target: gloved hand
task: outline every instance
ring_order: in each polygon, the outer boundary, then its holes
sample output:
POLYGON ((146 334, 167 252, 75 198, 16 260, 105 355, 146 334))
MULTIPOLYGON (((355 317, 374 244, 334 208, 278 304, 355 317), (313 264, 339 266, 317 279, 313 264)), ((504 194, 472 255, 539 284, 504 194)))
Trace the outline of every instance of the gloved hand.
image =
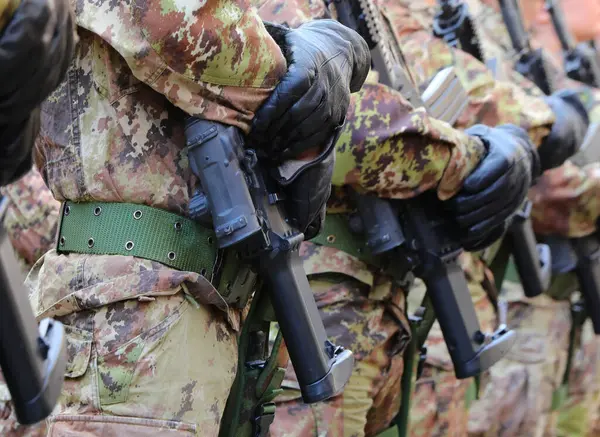
POLYGON ((294 178, 287 182, 282 183, 285 195, 286 209, 291 216, 290 224, 304 233, 304 239, 309 240, 315 237, 321 230, 324 223, 326 212, 326 204, 331 192, 331 183, 335 162, 335 136, 332 143, 319 158, 308 167, 303 170, 294 178))
POLYGON ((70 2, 66 0, 27 0, 20 4, 0 36, 0 126, 23 122, 28 119, 31 111, 38 106, 61 81, 68 67, 73 51, 76 36, 73 17, 70 10, 70 2))
POLYGON ((343 122, 350 100, 350 94, 359 90, 365 80, 370 67, 370 54, 367 44, 357 33, 333 20, 317 20, 305 24, 294 30, 266 23, 267 29, 281 48, 288 64, 288 70, 272 94, 256 113, 247 145, 262 152, 263 157, 276 160, 283 160, 296 157, 308 149, 323 148, 335 131, 343 122))
POLYGON ((538 149, 538 153, 540 157, 542 171, 558 167, 563 164, 566 160, 576 152, 582 143, 589 125, 589 118, 584 105, 579 98, 576 90, 562 90, 544 98, 555 114, 556 120, 549 135, 543 141, 538 149))
POLYGON ((537 177, 540 171, 539 158, 525 130, 513 125, 504 125, 494 128, 481 125, 477 125, 465 130, 469 134, 481 138, 488 148, 488 152, 479 165, 466 179, 460 192, 448 202, 462 235, 461 241, 465 249, 471 251, 478 250, 492 243, 502 236, 508 225, 508 221, 525 199, 533 178, 537 177))

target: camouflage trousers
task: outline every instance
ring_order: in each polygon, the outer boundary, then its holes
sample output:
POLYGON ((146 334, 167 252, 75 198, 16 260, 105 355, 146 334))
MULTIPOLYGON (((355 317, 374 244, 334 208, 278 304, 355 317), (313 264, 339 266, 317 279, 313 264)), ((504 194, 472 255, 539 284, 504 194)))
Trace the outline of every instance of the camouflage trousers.
POLYGON ((19 424, 16 417, 11 401, 11 396, 6 385, 3 380, 0 384, 0 436, 7 437, 42 437, 46 435, 47 429, 45 422, 43 422, 29 426, 24 426, 19 424))
POLYGON ((225 322, 222 313, 212 307, 192 305, 181 292, 172 295, 140 298, 111 303, 93 310, 80 311, 58 318, 65 325, 68 343, 68 362, 64 386, 56 408, 48 420, 50 437, 103 435, 108 437, 167 436, 217 436, 221 417, 235 374, 237 355, 236 337, 225 322))
MULTIPOLYGON (((497 363, 482 376, 480 398, 472 404, 469 417, 469 436, 474 437, 517 437, 549 437, 558 435, 556 430, 558 414, 552 407, 553 393, 559 388, 565 370, 570 324, 570 305, 568 301, 555 301, 543 294, 533 299, 524 298, 507 303, 507 324, 517 332, 517 340, 506 358, 497 363)), ((521 287, 511 282, 508 287, 521 287)))
MULTIPOLYGON (((455 377, 450 357, 439 325, 436 321, 427 338, 428 356, 424 368, 423 373, 416 383, 415 392, 411 400, 410 419, 410 424, 409 428, 411 437, 462 437, 467 436, 469 398, 468 393, 474 393, 474 382, 473 378, 460 380, 455 377)), ((476 281, 469 280, 469 288, 482 329, 488 333, 496 327, 496 317, 494 307, 480 283, 476 281)), ((423 283, 418 283, 409 296, 411 303, 416 299, 420 300, 425 291, 423 283)))
POLYGON ((306 406, 300 398, 294 373, 289 367, 284 384, 284 393, 276 399, 276 418, 270 429, 272 437, 306 437, 310 436, 329 437, 352 437, 373 436, 387 428, 399 410, 401 393, 400 382, 403 370, 402 352, 408 343, 410 330, 404 312, 404 294, 400 289, 384 293, 381 300, 372 297, 376 290, 392 287, 390 283, 371 287, 352 278, 340 275, 320 275, 318 280, 313 276, 310 281, 329 337, 337 344, 350 348, 355 354, 355 367, 351 378, 342 394, 325 402, 306 406))
POLYGON ((594 333, 589 319, 583 326, 578 346, 573 356, 569 378, 569 396, 565 404, 559 409, 558 426, 558 437, 600 437, 600 427, 597 427, 599 417, 600 399, 600 339, 594 333))

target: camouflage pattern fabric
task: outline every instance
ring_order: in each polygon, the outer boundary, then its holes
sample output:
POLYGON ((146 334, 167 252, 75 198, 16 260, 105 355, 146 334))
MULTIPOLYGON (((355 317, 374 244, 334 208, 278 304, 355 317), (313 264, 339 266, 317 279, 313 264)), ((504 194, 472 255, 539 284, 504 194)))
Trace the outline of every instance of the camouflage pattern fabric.
POLYGON ((400 382, 403 370, 402 352, 410 339, 410 330, 405 314, 405 302, 404 291, 393 285, 389 278, 377 274, 364 263, 336 249, 305 243, 302 248, 304 264, 329 337, 337 344, 350 348, 354 353, 356 362, 354 371, 342 394, 325 402, 309 405, 302 403, 295 375, 290 364, 283 384, 284 392, 276 401, 277 407, 275 421, 270 429, 272 437, 325 435, 332 437, 350 437, 373 436, 387 428, 397 413, 400 405, 400 382))
POLYGON ((562 437, 577 437, 596 436, 599 432, 594 432, 593 426, 598 417, 598 410, 600 406, 600 381, 598 377, 598 369, 600 365, 600 339, 595 335, 589 319, 583 326, 580 337, 576 339, 577 348, 572 360, 572 367, 569 376, 569 396, 565 405, 558 411, 557 436, 562 437))
MULTIPOLYGON (((286 69, 285 59, 252 7, 242 0, 215 0, 172 3, 155 0, 142 0, 123 3, 84 0, 73 4, 78 28, 79 43, 66 79, 43 104, 42 127, 36 146, 35 161, 56 200, 140 203, 186 215, 188 202, 196 184, 185 151, 183 112, 232 125, 247 133, 255 111, 271 92, 286 69)), ((50 417, 49 435, 123 435, 216 436, 237 363, 236 336, 241 314, 227 306, 209 280, 198 273, 178 271, 152 261, 123 256, 61 255, 52 250, 38 262, 29 277, 32 304, 37 317, 54 316, 66 325, 69 357, 65 385, 57 407, 50 417)))
MULTIPOLYGON (((409 433, 411 437, 461 437, 467 435, 468 415, 467 392, 473 383, 473 379, 458 380, 454 375, 452 363, 438 322, 435 322, 426 341, 427 357, 422 376, 417 380, 414 394, 411 400, 410 421, 409 433)), ((484 277, 487 273, 482 261, 470 254, 464 253, 461 257, 461 264, 466 274, 469 288, 482 329, 486 332, 492 332, 497 326, 496 313, 486 291, 483 287, 484 277)), ((408 297, 409 313, 413 312, 420 305, 426 290, 422 281, 417 280, 408 297)))
MULTIPOLYGON (((507 305, 507 324, 517 332, 517 341, 506 358, 495 364, 482 378, 483 390, 479 399, 471 405, 469 420, 469 437, 556 436, 557 412, 552 410, 552 395, 561 383, 565 368, 570 326, 570 305, 568 301, 555 301, 544 295, 535 298, 535 304, 523 297, 519 300, 507 296, 500 305, 507 305)), ((521 284, 505 281, 502 292, 513 296, 523 296, 521 284)))
MULTIPOLYGON (((36 168, 32 170, 16 182, 2 188, 2 193, 8 203, 4 218, 3 224, 18 259, 23 268, 23 274, 27 273, 31 267, 44 253, 52 248, 57 227, 60 204, 54 200, 36 168)), ((46 426, 44 422, 30 426, 23 426, 18 423, 11 402, 11 395, 0 374, 0 435, 7 437, 40 437, 46 435, 46 426)))
POLYGON ((2 188, 2 194, 7 199, 8 203, 3 222, 4 227, 17 256, 26 273, 41 256, 53 247, 57 228, 60 205, 53 197, 37 170, 33 169, 16 182, 2 188))

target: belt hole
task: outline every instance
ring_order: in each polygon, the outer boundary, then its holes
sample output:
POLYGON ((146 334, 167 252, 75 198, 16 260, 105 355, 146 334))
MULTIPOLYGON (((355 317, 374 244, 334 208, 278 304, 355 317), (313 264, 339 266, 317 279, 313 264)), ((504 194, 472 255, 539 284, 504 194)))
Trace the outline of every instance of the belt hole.
POLYGON ((131 251, 132 250, 134 246, 134 242, 132 241, 127 241, 125 245, 125 249, 129 251, 131 251))
POLYGON ((94 242, 95 243, 93 238, 89 238, 88 241, 88 247, 91 248, 94 246, 94 242))
POLYGON ((98 206, 94 208, 94 214, 95 216, 99 216, 101 214, 102 210, 102 208, 98 206))
POLYGON ((181 231, 182 227, 182 226, 181 222, 175 222, 174 227, 176 231, 181 231))
POLYGON ((206 275, 207 271, 207 269, 206 268, 202 268, 200 272, 201 275, 204 276, 206 275))
POLYGON ((335 235, 331 234, 333 235, 328 235, 327 238, 327 242, 329 243, 333 243, 337 240, 336 239, 335 235))
POLYGON ((211 244, 213 243, 213 239, 210 235, 208 238, 208 243, 211 244))
POLYGON ((65 242, 65 237, 63 236, 61 237, 60 238, 60 245, 63 246, 64 246, 65 242))
POLYGON ((134 211, 133 215, 134 219, 139 220, 142 216, 142 212, 141 210, 138 210, 134 211))
POLYGON ((171 251, 167 254, 168 259, 172 261, 175 260, 176 256, 175 252, 171 251))
POLYGON ((67 216, 70 214, 70 208, 71 210, 70 206, 66 206, 64 209, 64 215, 67 216))

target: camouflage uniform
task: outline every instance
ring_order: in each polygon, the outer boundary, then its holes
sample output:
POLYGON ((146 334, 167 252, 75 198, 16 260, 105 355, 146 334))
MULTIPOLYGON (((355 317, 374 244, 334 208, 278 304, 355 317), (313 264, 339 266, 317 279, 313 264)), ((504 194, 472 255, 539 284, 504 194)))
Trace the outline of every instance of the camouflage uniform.
MULTIPOLYGON (((79 45, 65 80, 42 106, 42 130, 36 146, 36 162, 56 200, 122 202, 144 204, 184 215, 195 184, 184 149, 183 112, 236 126, 247 132, 254 113, 287 70, 283 55, 264 27, 255 10, 242 1, 217 0, 168 3, 152 0, 125 2, 91 1, 73 2, 78 27, 79 45)), ((49 436, 96 435, 217 436, 224 407, 235 374, 240 313, 228 307, 207 278, 195 272, 175 270, 159 263, 130 256, 60 254, 53 250, 47 253, 28 276, 32 304, 37 317, 55 317, 66 325, 68 361, 62 395, 49 420, 49 436)))
MULTIPOLYGON (((399 352, 401 343, 391 337, 396 332, 406 334, 406 322, 397 315, 390 317, 404 307, 403 299, 391 296, 389 280, 372 274, 377 269, 333 248, 316 247, 305 245, 305 268, 311 279, 329 335, 357 353, 357 369, 343 395, 326 403, 309 406, 300 404, 291 371, 285 385, 289 388, 280 399, 275 422, 271 429, 274 435, 320 435, 328 431, 327 435, 373 435, 384 429, 397 411, 402 367, 400 356, 392 354, 399 352), (400 330, 396 318, 402 320, 400 330)), ((449 161, 443 148, 435 147, 436 132, 426 127, 435 120, 429 120, 411 136, 410 142, 402 139, 410 130, 405 123, 417 126, 427 119, 421 111, 412 111, 399 95, 384 87, 368 84, 353 99, 344 130, 338 143, 334 185, 359 184, 383 197, 407 198, 437 185, 439 198, 448 198, 458 187, 466 174, 462 171, 449 190, 441 177, 443 168, 450 168, 456 156, 449 161), (377 162, 364 153, 372 150, 377 153, 377 162), (424 165, 417 170, 413 170, 411 159, 424 165)), ((506 118, 494 103, 502 98, 514 103, 509 106, 512 115, 509 120, 525 126, 536 137, 545 135, 554 119, 547 106, 539 100, 533 101, 531 107, 521 107, 514 95, 521 92, 510 85, 496 84, 490 74, 486 72, 480 88, 470 93, 470 104, 465 120, 473 119, 475 113, 484 113, 495 119, 506 118)), ((259 2, 261 16, 266 20, 284 22, 292 26, 322 15, 322 6, 315 2, 297 4, 290 2, 259 2)), ((484 274, 483 265, 465 257, 464 262, 471 267, 473 293, 477 295, 485 328, 492 327, 493 310, 488 301, 481 298, 483 292, 479 280, 484 274)), ((341 212, 346 206, 336 191, 330 204, 329 213, 341 212)), ((436 349, 445 349, 443 343, 436 349)), ((479 65, 479 72, 486 71, 479 65)))
MULTIPOLYGON (((494 77, 469 55, 448 49, 444 42, 432 38, 431 25, 436 6, 434 1, 409 2, 403 1, 404 8, 388 2, 384 10, 399 34, 408 63, 416 66, 417 82, 425 84, 440 69, 449 65, 457 66, 457 72, 470 95, 475 97, 463 115, 458 121, 458 125, 467 126, 476 122, 492 125, 509 122, 518 124, 528 130, 533 141, 539 143, 547 131, 543 121, 549 117, 549 109, 537 103, 532 105, 531 96, 538 97, 543 95, 533 84, 512 70, 510 62, 502 62, 506 56, 506 50, 502 50, 496 37, 482 32, 483 47, 487 55, 497 58, 499 67, 495 76, 508 82, 493 82, 494 77)), ((418 382, 415 406, 411 412, 411 419, 415 425, 412 430, 414 435, 465 435, 466 409, 452 408, 457 414, 462 413, 462 418, 453 417, 450 421, 444 414, 430 420, 415 423, 414 418, 427 416, 419 407, 436 402, 443 405, 464 405, 464 393, 468 387, 469 381, 457 382, 451 377, 437 377, 445 383, 436 385, 437 393, 420 387, 429 384, 427 380, 418 382), (444 399, 444 393, 451 397, 444 399), (427 400, 428 394, 433 400, 427 400)), ((537 192, 534 216, 537 226, 545 213, 570 215, 557 223, 548 221, 550 225, 555 226, 566 221, 570 233, 581 232, 580 220, 572 217, 597 216, 597 202, 589 202, 594 195, 596 182, 595 178, 583 174, 581 178, 571 183, 577 184, 576 195, 566 199, 566 193, 558 191, 550 193, 546 190, 537 192), (555 204, 545 201, 547 195, 556 196, 555 204), (567 203, 575 207, 567 209, 567 203)), ((529 360, 527 348, 516 348, 508 359, 494 366, 482 382, 493 381, 493 387, 506 381, 520 366, 515 364, 529 360)), ((530 419, 550 409, 551 397, 543 396, 544 390, 538 389, 540 405, 531 405, 529 415, 518 435, 534 435, 535 424, 530 419)), ((553 370, 554 388, 560 383, 560 345, 545 357, 547 364, 541 369, 553 370)), ((493 435, 498 426, 483 414, 472 414, 470 428, 475 431, 490 429, 489 436, 493 435)), ((520 418, 512 417, 513 405, 508 402, 505 411, 498 411, 497 420, 505 424, 506 429, 515 429, 512 420, 519 422, 520 418)), ((468 1, 469 5, 480 23, 485 6, 477 1, 468 1)), ((508 313, 515 311, 523 304, 523 295, 521 291, 516 297, 513 292, 508 313)), ((476 412, 481 413, 483 406, 502 408, 484 398, 475 404, 476 412)), ((540 315, 535 317, 545 321, 555 308, 548 309, 540 303, 540 315)), ((518 325, 510 325, 518 329, 522 319, 509 313, 509 319, 518 325)), ((516 393, 528 386, 524 385, 512 385, 516 393)), ((573 169, 565 165, 559 172, 566 174, 573 169)), ((529 387, 533 387, 532 393, 536 393, 535 380, 531 379, 529 387)), ((543 175, 541 188, 545 186, 549 175, 543 175)), ((564 344, 568 339, 568 335, 562 336, 556 335, 564 344)), ((434 366, 439 359, 429 358, 428 363, 434 366)), ((427 342, 440 342, 440 338, 430 337, 427 342)), ((565 331, 557 328, 556 332, 568 333, 568 325, 564 325, 565 331)), ((504 392, 510 400, 519 398, 504 392)), ((494 391, 484 391, 484 395, 489 397, 494 391)), ((562 303, 562 309, 568 310, 568 303, 562 303)), ((558 231, 555 227, 554 231, 564 233, 564 227, 558 231)), ((544 332, 541 322, 539 333, 544 332)), ((482 312, 479 317, 485 318, 482 312)))
MULTIPOLYGON (((32 170, 16 182, 2 188, 2 194, 8 203, 4 218, 3 225, 25 274, 40 257, 53 246, 58 221, 59 209, 59 203, 54 200, 36 168, 32 170)), ((0 435, 7 437, 40 437, 46 435, 46 428, 45 423, 29 426, 19 426, 10 401, 11 397, 5 382, 0 382, 0 435)))
MULTIPOLYGON (((377 268, 335 248, 305 243, 302 250, 304 263, 329 336, 354 351, 357 361, 355 371, 342 395, 323 403, 308 406, 301 402, 295 377, 290 367, 284 384, 285 393, 277 399, 277 413, 270 432, 274 436, 305 436, 310 435, 347 436, 372 436, 385 429, 399 409, 401 376, 403 369, 402 351, 408 340, 409 330, 405 315, 404 291, 394 287, 389 278, 377 273, 377 268)), ((438 198, 445 199, 453 195, 479 159, 481 149, 473 140, 444 124, 428 118, 422 110, 414 110, 398 93, 371 81, 353 96, 346 123, 336 148, 337 157, 333 180, 334 189, 344 185, 358 186, 384 197, 402 199, 412 197, 428 189, 437 188, 438 198)), ((322 17, 325 13, 322 3, 286 1, 257 1, 261 17, 266 20, 286 23, 294 28, 307 20, 322 17)), ((327 211, 331 214, 346 212, 348 208, 341 190, 335 189, 327 211)))
MULTIPOLYGON (((481 400, 473 405, 469 428, 473 435, 497 435, 497 429, 503 428, 503 435, 556 435, 557 413, 552 410, 552 395, 561 383, 564 370, 570 325, 568 314, 569 302, 565 300, 552 301, 545 297, 526 299, 517 283, 508 283, 502 297, 508 307, 508 319, 519 332, 519 342, 508 359, 494 366, 486 379, 491 383, 486 387, 481 400), (530 340, 531 344, 521 348, 523 336, 535 336, 537 340, 530 340), (529 312, 534 324, 519 315, 524 312, 529 312), (527 407, 515 409, 515 403, 520 400, 527 407), (524 384, 513 384, 520 378, 524 380, 524 384), (538 378, 541 371, 546 375, 543 379, 538 378), (539 349, 545 351, 540 356, 539 349)), ((568 163, 559 168, 546 172, 531 191, 530 197, 534 204, 532 218, 535 232, 568 236, 583 236, 593 231, 598 213, 598 167, 594 165, 582 170, 568 163)), ((499 12, 477 0, 467 2, 480 30, 484 49, 487 55, 496 59, 504 67, 500 73, 518 83, 531 95, 540 95, 539 91, 516 73, 510 71, 513 57, 512 47, 499 12)), ((553 68, 557 84, 562 87, 581 86, 565 77, 560 63, 553 68)), ((593 91, 588 102, 593 119, 597 102, 597 92, 593 91)))

